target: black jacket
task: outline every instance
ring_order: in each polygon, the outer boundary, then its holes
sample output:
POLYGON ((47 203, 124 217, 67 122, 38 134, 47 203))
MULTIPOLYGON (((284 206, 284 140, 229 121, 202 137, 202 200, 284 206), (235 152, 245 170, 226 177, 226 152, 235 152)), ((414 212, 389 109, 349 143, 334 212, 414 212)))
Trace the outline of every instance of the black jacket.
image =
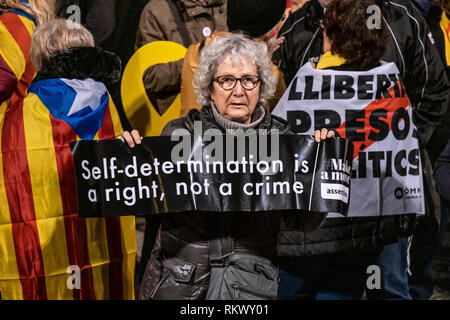
MULTIPOLYGON (((412 104, 414 121, 418 130, 422 146, 428 142, 441 117, 445 114, 449 99, 449 85, 444 73, 443 67, 435 47, 432 43, 426 23, 416 8, 407 1, 399 0, 380 1, 381 9, 389 27, 389 41, 388 48, 382 60, 396 63, 412 104)), ((278 251, 280 256, 306 256, 376 248, 397 241, 399 236, 411 234, 414 226, 415 215, 403 216, 338 219, 328 219, 320 230, 307 234, 290 229, 282 225, 278 251)), ((286 38, 280 49, 275 52, 274 57, 285 77, 287 84, 291 82, 300 67, 309 61, 317 63, 323 53, 323 38, 319 23, 324 11, 317 0, 312 0, 290 16, 278 34, 286 38)), ((429 196, 432 182, 430 162, 424 161, 424 185, 428 211, 439 211, 439 205, 429 196)))
MULTIPOLYGON (((232 252, 245 253, 264 258, 269 261, 275 266, 277 236, 279 231, 281 215, 276 213, 209 213, 193 212, 191 213, 171 214, 163 217, 154 248, 143 278, 139 295, 139 299, 204 299, 208 288, 210 268, 208 240, 219 237, 223 253, 232 252)), ((225 133, 224 129, 216 122, 210 106, 206 106, 200 111, 194 109, 190 111, 186 117, 168 122, 161 135, 171 135, 174 130, 182 128, 194 133, 194 121, 201 121, 203 132, 209 129, 218 129, 225 133)), ((278 129, 281 134, 291 134, 287 122, 266 112, 263 120, 256 129, 278 129)), ((319 226, 323 220, 323 215, 309 215, 310 219, 307 223, 319 226)))
MULTIPOLYGON (((399 70, 413 107, 415 124, 419 132, 419 138, 424 146, 428 142, 441 117, 446 113, 449 97, 448 92, 449 86, 441 60, 435 46, 432 42, 432 37, 426 22, 416 7, 406 0, 393 0, 389 1, 379 1, 384 18, 388 25, 389 42, 388 49, 382 59, 388 62, 395 62, 399 70)), ((284 36, 285 40, 279 49, 274 54, 274 59, 283 73, 287 85, 291 82, 300 67, 309 61, 317 62, 323 53, 323 38, 319 23, 324 11, 317 0, 308 1, 301 9, 294 12, 287 20, 280 31, 278 36, 284 36)))

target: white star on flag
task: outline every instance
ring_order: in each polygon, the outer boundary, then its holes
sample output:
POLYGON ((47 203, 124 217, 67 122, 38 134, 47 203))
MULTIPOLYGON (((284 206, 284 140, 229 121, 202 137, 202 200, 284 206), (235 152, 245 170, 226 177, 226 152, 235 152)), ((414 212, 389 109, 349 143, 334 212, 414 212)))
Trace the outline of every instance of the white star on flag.
POLYGON ((75 113, 82 110, 87 107, 90 107, 93 112, 100 106, 102 96, 107 92, 106 86, 102 83, 89 78, 85 80, 78 80, 60 79, 73 89, 76 93, 75 99, 67 115, 70 116, 75 113))

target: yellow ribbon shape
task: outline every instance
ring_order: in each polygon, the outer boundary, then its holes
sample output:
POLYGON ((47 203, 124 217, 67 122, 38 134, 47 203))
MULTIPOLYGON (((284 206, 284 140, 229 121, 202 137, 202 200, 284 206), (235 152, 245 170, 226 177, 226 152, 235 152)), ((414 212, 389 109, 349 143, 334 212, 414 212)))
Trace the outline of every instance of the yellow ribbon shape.
POLYGON ((148 97, 142 80, 144 72, 152 65, 174 61, 184 58, 186 52, 186 48, 177 43, 169 41, 158 41, 149 43, 143 46, 136 51, 129 61, 124 71, 121 84, 121 93, 123 108, 131 126, 139 131, 142 136, 158 136, 166 124, 170 121, 180 117, 180 109, 181 107, 180 97, 179 93, 172 104, 164 114, 160 115, 152 104, 148 97))

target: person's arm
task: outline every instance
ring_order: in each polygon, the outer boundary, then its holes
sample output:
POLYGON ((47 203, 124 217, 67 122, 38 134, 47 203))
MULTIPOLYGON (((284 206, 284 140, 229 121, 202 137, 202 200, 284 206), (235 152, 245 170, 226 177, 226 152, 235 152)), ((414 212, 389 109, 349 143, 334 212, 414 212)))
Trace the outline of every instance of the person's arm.
POLYGON ((450 139, 446 147, 435 162, 434 178, 436 183, 436 188, 441 197, 449 201, 450 201, 450 139))
MULTIPOLYGON (((181 86, 181 74, 183 63, 183 59, 162 64, 158 64, 151 66, 144 72, 143 79, 145 89, 150 93, 159 94, 178 92, 181 86)), ((156 41, 169 41, 161 28, 161 27, 155 14, 149 4, 144 9, 141 16, 136 41, 136 50, 145 44, 156 41)))
POLYGON ((413 115, 415 124, 418 130, 419 136, 422 146, 426 146, 440 120, 445 114, 450 101, 449 90, 449 84, 445 73, 445 69, 442 63, 438 52, 430 37, 431 33, 425 20, 420 13, 411 3, 408 9, 408 14, 411 15, 409 20, 411 24, 412 36, 409 47, 403 53, 406 57, 406 75, 404 81, 406 89, 414 110, 413 115))
POLYGON ((179 59, 179 60, 166 63, 162 64, 157 64, 149 67, 144 73, 143 78, 144 86, 146 90, 156 94, 166 92, 175 92, 180 90, 181 84, 181 73, 184 59, 179 59))

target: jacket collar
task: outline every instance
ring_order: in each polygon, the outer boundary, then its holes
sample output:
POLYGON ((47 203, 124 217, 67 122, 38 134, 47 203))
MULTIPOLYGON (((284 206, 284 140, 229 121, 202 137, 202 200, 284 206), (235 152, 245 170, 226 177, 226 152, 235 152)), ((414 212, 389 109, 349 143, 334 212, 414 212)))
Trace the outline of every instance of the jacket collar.
MULTIPOLYGON (((191 109, 185 118, 186 129, 193 133, 194 127, 194 121, 202 121, 202 128, 204 132, 209 129, 218 129, 225 133, 225 129, 218 124, 214 117, 211 105, 204 105, 200 112, 196 109, 191 109)), ((287 121, 276 116, 272 115, 268 112, 265 112, 263 119, 255 129, 278 129, 280 134, 285 134, 289 132, 289 125, 287 121)))
POLYGON ((108 84, 112 84, 120 80, 121 68, 121 64, 120 60, 115 54, 96 47, 74 47, 65 52, 59 54, 53 57, 43 66, 32 82, 48 79, 56 78, 77 79, 82 80, 90 78, 108 84))

